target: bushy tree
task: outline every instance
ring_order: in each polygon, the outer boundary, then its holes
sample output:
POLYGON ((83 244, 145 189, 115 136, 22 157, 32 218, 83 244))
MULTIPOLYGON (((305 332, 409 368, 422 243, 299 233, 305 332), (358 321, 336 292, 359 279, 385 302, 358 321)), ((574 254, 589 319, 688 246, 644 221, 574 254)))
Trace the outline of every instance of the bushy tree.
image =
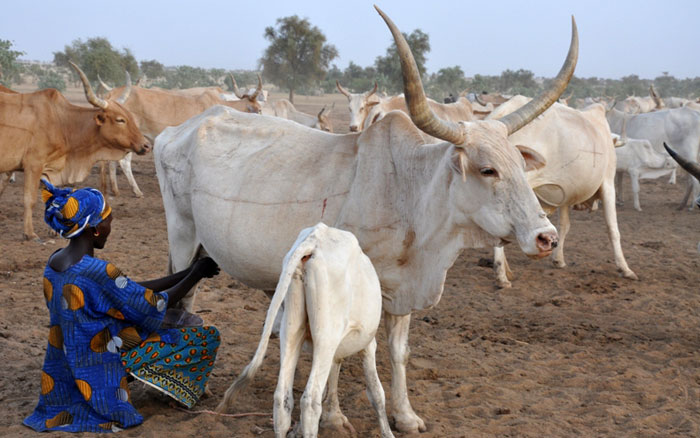
POLYGON ((38 88, 41 89, 54 88, 62 92, 66 90, 66 84, 62 76, 58 73, 52 70, 46 70, 39 73, 38 88))
POLYGON ((295 15, 277 19, 275 27, 270 26, 265 29, 264 37, 271 42, 259 62, 266 79, 282 88, 289 90, 289 99, 292 103, 295 91, 319 82, 325 76, 331 61, 338 56, 338 51, 334 46, 326 43, 326 38, 319 28, 311 25, 307 19, 302 19, 295 15))
POLYGON ((436 74, 431 75, 429 80, 426 85, 427 94, 434 99, 440 102, 442 102, 444 98, 451 94, 455 97, 458 97, 459 93, 467 88, 467 82, 464 76, 463 70, 458 66, 441 68, 436 74))
POLYGON ((17 57, 24 55, 25 53, 21 51, 13 50, 13 41, 5 40, 0 39, 0 83, 6 86, 9 86, 20 81, 20 74, 22 70, 21 66, 16 61, 17 57))
POLYGON ((139 77, 138 63, 129 49, 123 49, 121 52, 113 48, 111 44, 105 37, 90 38, 84 42, 80 39, 74 40, 70 46, 65 46, 64 52, 54 52, 54 63, 59 66, 69 67, 68 61, 76 63, 85 73, 90 81, 96 81, 98 73, 104 81, 117 85, 122 85, 125 81, 125 71, 129 72, 132 78, 139 77))
POLYGON ((155 60, 141 61, 140 64, 140 68, 142 73, 148 78, 152 80, 165 76, 165 70, 163 64, 154 59, 155 60))
MULTIPOLYGON (((396 43, 392 42, 390 46, 387 48, 385 56, 380 56, 375 59, 375 68, 382 83, 380 85, 390 93, 399 93, 403 92, 403 84, 402 73, 399 56, 398 56, 396 43)), ((421 78, 425 73, 425 65, 430 48, 429 35, 419 29, 415 29, 410 35, 403 34, 412 52, 418 68, 421 78)))

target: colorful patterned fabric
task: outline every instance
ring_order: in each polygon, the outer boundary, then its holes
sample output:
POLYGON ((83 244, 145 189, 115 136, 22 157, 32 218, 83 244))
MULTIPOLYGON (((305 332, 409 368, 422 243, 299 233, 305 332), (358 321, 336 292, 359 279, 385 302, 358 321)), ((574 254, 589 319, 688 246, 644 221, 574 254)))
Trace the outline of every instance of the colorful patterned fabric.
MULTIPOLYGON (((121 352, 147 344, 182 345, 183 333, 178 329, 159 329, 167 306, 167 295, 154 292, 130 280, 114 265, 86 255, 79 262, 63 272, 57 272, 47 265, 44 280, 44 293, 50 316, 47 352, 41 374, 41 390, 38 404, 32 414, 24 420, 24 424, 38 431, 95 432, 109 432, 140 424, 144 419, 129 402, 129 389, 127 385, 127 374, 122 363, 121 352)), ((210 356, 214 361, 215 351, 199 355, 210 356)), ((138 374, 138 368, 132 368, 130 372, 138 374)), ((206 383, 206 374, 201 380, 206 383)))
POLYGON ((91 188, 86 188, 73 191, 72 189, 63 189, 55 187, 45 179, 41 179, 45 187, 42 191, 42 199, 45 204, 45 222, 62 237, 69 238, 76 237, 82 233, 87 226, 93 227, 97 225, 111 213, 111 209, 107 204, 103 195, 98 190, 91 188))
POLYGON ((129 351, 121 352, 122 364, 126 370, 138 379, 170 396, 191 409, 204 392, 206 383, 211 373, 220 341, 219 331, 213 327, 189 327, 170 330, 179 330, 180 338, 177 343, 170 344, 156 340, 143 342, 129 351))

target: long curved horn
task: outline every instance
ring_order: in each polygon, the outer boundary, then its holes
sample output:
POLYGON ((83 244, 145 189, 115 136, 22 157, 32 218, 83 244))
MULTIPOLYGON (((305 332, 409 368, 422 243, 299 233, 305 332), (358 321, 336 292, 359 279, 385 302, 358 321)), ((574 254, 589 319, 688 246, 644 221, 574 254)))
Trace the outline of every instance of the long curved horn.
POLYGON ((378 83, 375 81, 374 87, 373 90, 372 90, 366 94, 365 98, 369 98, 371 96, 375 93, 376 93, 378 87, 378 83))
POLYGON ((700 163, 690 161, 679 155, 664 142, 664 147, 669 154, 681 167, 687 171, 693 176, 700 181, 700 163))
POLYGON ((108 107, 108 102, 96 96, 92 88, 88 79, 85 74, 76 64, 69 60, 70 65, 75 69, 81 80, 83 84, 86 97, 89 103, 104 110, 108 107))
POLYGON ((326 106, 324 106, 318 114, 317 117, 319 120, 326 109, 326 106))
POLYGON ((429 135, 457 145, 464 143, 466 136, 462 128, 456 123, 438 118, 429 106, 424 91, 417 66, 408 44, 400 31, 389 17, 375 5, 375 8, 386 23, 394 38, 400 59, 402 69, 405 97, 410 116, 414 124, 420 129, 429 135))
POLYGON ((657 93, 653 84, 651 84, 649 89, 649 93, 655 103, 657 108, 659 109, 664 108, 665 105, 657 93))
POLYGON ((349 98, 351 97, 349 92, 341 86, 338 80, 336 80, 336 85, 338 90, 344 95, 349 98))
POLYGON ((260 74, 257 75, 258 79, 258 86, 255 91, 250 97, 249 95, 249 100, 254 102, 256 99, 258 95, 262 90, 262 80, 260 74))
POLYGON ((507 126, 509 135, 514 133, 537 117, 556 101, 566 88, 574 72, 576 66, 578 54, 578 35, 576 23, 572 15, 572 34, 570 46, 566 59, 560 71, 554 79, 550 88, 516 111, 503 117, 499 120, 507 126))
POLYGON ((129 73, 130 72, 126 71, 126 80, 125 89, 121 96, 116 100, 118 103, 123 104, 127 101, 131 92, 132 88, 131 78, 129 73))
POLYGON ((239 90, 236 82, 234 77, 232 73, 229 73, 229 76, 232 82, 232 86, 234 94, 234 95, 240 99, 244 98, 243 97, 239 90))
POLYGON ((100 85, 100 86, 108 92, 112 90, 112 87, 108 86, 101 78, 99 74, 97 74, 97 78, 100 85))

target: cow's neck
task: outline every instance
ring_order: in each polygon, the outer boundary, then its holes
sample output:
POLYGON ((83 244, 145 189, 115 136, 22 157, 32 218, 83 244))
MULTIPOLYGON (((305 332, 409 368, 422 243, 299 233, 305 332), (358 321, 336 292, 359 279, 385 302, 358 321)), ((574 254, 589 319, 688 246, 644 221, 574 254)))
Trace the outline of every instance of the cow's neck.
POLYGON ((94 119, 98 110, 92 108, 72 107, 69 114, 61 121, 65 143, 65 164, 59 173, 60 177, 51 174, 53 169, 49 168, 46 172, 52 180, 59 184, 72 184, 84 180, 89 174, 93 165, 98 161, 105 160, 120 160, 127 151, 114 148, 106 145, 99 134, 99 127, 94 119))
POLYGON ((439 301, 443 289, 446 273, 464 248, 467 237, 472 240, 483 233, 474 224, 470 227, 458 226, 450 207, 449 192, 454 174, 450 167, 451 146, 446 143, 426 146, 407 146, 403 144, 381 148, 374 148, 374 153, 359 157, 358 169, 369 168, 370 175, 357 175, 352 190, 357 196, 350 196, 350 202, 354 203, 341 214, 341 226, 355 233, 378 271, 385 293, 385 307, 390 313, 404 314, 416 309, 431 307, 439 301), (373 199, 373 206, 362 205, 364 199, 373 199), (381 213, 376 214, 375 209, 381 209, 381 213), (367 196, 370 192, 377 195, 367 196))

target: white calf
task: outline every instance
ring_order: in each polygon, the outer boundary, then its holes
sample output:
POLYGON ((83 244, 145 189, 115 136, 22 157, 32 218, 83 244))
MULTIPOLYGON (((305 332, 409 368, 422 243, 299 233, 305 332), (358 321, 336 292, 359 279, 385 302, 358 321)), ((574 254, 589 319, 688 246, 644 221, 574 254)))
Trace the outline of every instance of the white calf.
POLYGON ((670 156, 661 154, 654 150, 650 142, 645 139, 636 139, 624 138, 620 139, 616 134, 612 135, 617 144, 618 141, 625 142, 623 146, 615 148, 617 161, 616 168, 616 192, 621 205, 623 198, 622 182, 625 171, 630 175, 634 203, 634 207, 637 211, 641 211, 639 199, 639 179, 652 179, 671 174, 676 168, 676 164, 670 156))
MULTIPOLYGON (((293 246, 284 258, 283 269, 267 314, 261 339, 253 359, 227 391, 218 409, 220 413, 228 409, 236 393, 249 384, 262 363, 274 322, 280 308, 284 304, 280 334, 280 369, 278 383, 274 397, 273 413, 275 434, 277 438, 284 438, 291 424, 291 414, 294 402, 292 388, 296 366, 304 340, 310 340, 313 347, 313 359, 308 381, 301 399, 301 417, 299 428, 303 437, 316 437, 322 412, 321 404, 323 392, 331 372, 336 376, 331 382, 337 382, 337 373, 343 358, 360 351, 364 354, 364 367, 368 396, 379 418, 382 438, 392 437, 385 409, 385 395, 376 371, 375 358, 376 344, 375 335, 381 317, 382 299, 378 277, 369 259, 362 251, 354 234, 320 224, 302 230, 293 246)), ((324 412, 323 425, 352 427, 340 411, 339 406, 330 406, 329 412, 324 412)), ((330 384, 326 400, 334 400, 337 389, 330 384)))

